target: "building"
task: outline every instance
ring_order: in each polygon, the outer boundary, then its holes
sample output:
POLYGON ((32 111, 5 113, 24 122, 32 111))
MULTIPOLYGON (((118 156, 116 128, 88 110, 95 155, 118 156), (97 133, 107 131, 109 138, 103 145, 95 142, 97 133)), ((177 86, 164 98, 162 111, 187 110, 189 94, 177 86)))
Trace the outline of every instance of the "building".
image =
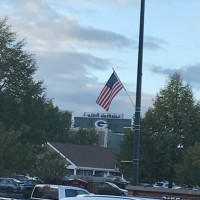
POLYGON ((68 168, 69 175, 93 177, 100 177, 117 176, 115 175, 121 176, 121 174, 115 163, 115 157, 116 155, 119 151, 119 149, 111 148, 107 148, 96 146, 88 146, 84 145, 68 144, 51 142, 47 142, 47 149, 52 152, 57 152, 66 162, 67 170, 68 168))
POLYGON ((124 115, 123 114, 109 113, 84 113, 82 117, 74 117, 74 128, 85 128, 89 129, 91 128, 95 128, 100 137, 100 145, 104 147, 113 148, 119 148, 120 142, 123 140, 125 129, 131 129, 132 119, 124 119, 124 115))

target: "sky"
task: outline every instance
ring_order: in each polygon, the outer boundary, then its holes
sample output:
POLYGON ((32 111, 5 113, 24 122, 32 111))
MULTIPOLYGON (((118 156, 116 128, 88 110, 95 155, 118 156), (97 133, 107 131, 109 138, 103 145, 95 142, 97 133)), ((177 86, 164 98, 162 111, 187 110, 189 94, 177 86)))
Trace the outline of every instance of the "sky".
MULTIPOLYGON (((54 105, 59 107, 59 109, 72 112, 74 117, 82 116, 84 112, 101 113, 107 113, 104 109, 95 102, 104 86, 108 80, 114 69, 126 89, 119 92, 113 100, 110 106, 109 113, 113 113, 124 114, 124 118, 132 118, 135 112, 135 108, 132 102, 135 103, 136 95, 137 70, 140 15, 140 0, 0 0, 0 18, 7 18, 7 24, 11 26, 11 30, 16 32, 18 39, 25 39, 26 43, 24 49, 34 55, 38 68, 34 76, 34 80, 43 80, 43 85, 46 89, 47 98, 52 99, 54 105)), ((183 80, 191 86, 196 100, 200 100, 200 81, 199 77, 200 71, 200 0, 146 0, 145 5, 144 36, 142 79, 141 114, 142 116, 152 104, 159 91, 165 87, 166 83, 170 76, 177 72, 181 75, 183 80)))

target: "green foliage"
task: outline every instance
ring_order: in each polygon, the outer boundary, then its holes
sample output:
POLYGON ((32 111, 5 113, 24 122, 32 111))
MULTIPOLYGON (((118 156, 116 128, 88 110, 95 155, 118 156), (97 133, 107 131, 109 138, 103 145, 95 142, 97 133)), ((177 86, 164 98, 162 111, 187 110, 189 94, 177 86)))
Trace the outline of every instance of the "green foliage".
POLYGON ((64 177, 67 175, 66 163, 65 162, 58 153, 54 152, 50 153, 51 152, 45 152, 44 154, 40 155, 40 157, 36 160, 35 161, 35 166, 34 174, 40 179, 46 183, 56 184, 57 183, 64 177))
POLYGON ((40 147, 36 148, 38 147, 28 144, 22 144, 19 139, 20 137, 20 132, 12 131, 14 130, 8 131, 6 131, 6 130, 2 123, 0 123, 0 138, 1 136, 0 145, 0 161, 1 159, 0 166, 0 175, 5 175, 12 174, 17 172, 23 174, 30 173, 31 171, 31 167, 33 166, 35 158, 37 154, 40 149, 40 147))
POLYGON ((99 143, 99 137, 96 132, 95 129, 93 129, 89 130, 85 129, 82 128, 77 131, 77 132, 72 135, 70 139, 70 143, 76 144, 87 145, 98 145, 99 143))
POLYGON ((124 176, 125 179, 130 181, 132 177, 132 168, 133 162, 131 162, 133 159, 133 140, 134 132, 130 130, 126 130, 125 133, 124 138, 120 145, 120 151, 118 155, 117 156, 117 165, 120 169, 120 170, 124 176))
POLYGON ((69 141, 69 131, 71 124, 71 113, 69 112, 59 112, 58 107, 49 106, 48 112, 46 114, 46 120, 47 124, 46 129, 47 136, 46 134, 47 141, 56 142, 60 142, 64 143, 69 141))
POLYGON ((197 111, 195 107, 194 102, 193 95, 191 89, 188 85, 184 85, 183 81, 181 79, 180 75, 174 74, 170 79, 167 84, 165 88, 161 90, 159 94, 157 95, 153 105, 153 108, 149 108, 145 116, 142 120, 141 141, 141 161, 140 168, 141 166, 140 176, 142 180, 146 179, 150 181, 161 180, 166 180, 173 181, 175 176, 175 166, 181 163, 184 152, 188 147, 194 144, 194 142, 200 139, 197 135, 199 131, 198 130, 196 124, 198 120, 196 116, 197 111), (185 148, 177 148, 181 146, 185 148))
POLYGON ((27 112, 32 110, 30 105, 34 102, 44 101, 43 90, 41 81, 33 81, 32 77, 37 69, 35 60, 33 56, 27 52, 23 51, 25 43, 24 41, 18 41, 15 33, 11 32, 10 27, 6 24, 6 20, 0 20, 0 45, 1 43, 0 52, 0 75, 0 95, 1 99, 0 106, 1 113, 0 115, 0 119, 6 127, 14 126, 15 128, 19 128, 21 124, 21 120, 25 120, 27 116, 27 112), (26 110, 27 106, 31 110, 26 110))
MULTIPOLYGON (((185 178, 183 175, 191 166, 186 165, 187 162, 191 164, 192 160, 188 161, 189 157, 194 153, 190 151, 190 155, 185 157, 184 155, 187 149, 192 147, 195 143, 200 141, 199 131, 200 133, 200 108, 199 104, 195 105, 193 95, 190 86, 185 84, 181 79, 180 75, 175 73, 167 82, 165 88, 160 90, 160 92, 155 98, 153 106, 149 108, 145 115, 141 120, 140 149, 139 178, 140 182, 146 182, 153 183, 156 181, 168 180, 171 184, 174 181, 182 181, 181 176, 185 178)), ((124 174, 126 179, 129 180, 132 175, 132 163, 119 163, 123 160, 132 160, 133 156, 132 149, 133 151, 133 133, 126 133, 123 141, 120 147, 120 153, 118 156, 118 165, 124 174)), ((194 178, 197 174, 199 169, 197 166, 191 176, 194 178)), ((188 178, 188 182, 192 181, 192 177, 188 178)), ((196 182, 195 178, 193 182, 196 182)))
POLYGON ((0 143, 0 174, 5 175, 11 173, 27 173, 31 174, 33 170, 33 166, 38 154, 42 152, 41 146, 49 140, 57 142, 68 142, 68 133, 71 123, 71 112, 60 112, 58 107, 54 107, 53 102, 45 97, 45 89, 42 85, 42 81, 36 81, 32 78, 37 69, 35 58, 32 54, 23 50, 25 44, 25 40, 19 41, 17 38, 15 33, 11 31, 11 27, 6 24, 7 23, 6 19, 2 20, 0 18, 0 111, 0 134, 1 138, 0 143))
POLYGON ((195 144, 195 145, 188 148, 186 153, 184 156, 184 162, 176 167, 177 175, 179 182, 183 184, 187 184, 200 185, 200 181, 199 177, 200 171, 200 144, 199 142, 195 144))

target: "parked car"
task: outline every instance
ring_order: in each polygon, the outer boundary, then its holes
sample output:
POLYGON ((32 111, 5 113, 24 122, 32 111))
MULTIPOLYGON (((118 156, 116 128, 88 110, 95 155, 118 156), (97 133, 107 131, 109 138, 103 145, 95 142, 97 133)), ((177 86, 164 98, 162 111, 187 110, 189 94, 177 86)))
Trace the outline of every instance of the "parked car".
POLYGON ((60 185, 46 184, 36 184, 34 188, 31 195, 31 199, 34 200, 45 200, 43 199, 50 200, 61 200, 64 198, 75 197, 78 195, 85 195, 90 194, 88 191, 82 188, 75 187, 69 186, 60 185))
POLYGON ((153 187, 153 184, 149 183, 140 183, 140 186, 147 187, 153 187))
POLYGON ((10 178, 0 178, 0 190, 1 192, 12 193, 18 193, 22 192, 24 188, 24 184, 20 181, 16 179, 10 178))
POLYGON ((115 184, 121 188, 124 189, 126 188, 126 184, 127 186, 129 182, 124 179, 123 177, 117 176, 108 176, 105 181, 107 182, 111 182, 115 184))
MULTIPOLYGON (((153 187, 167 188, 169 188, 169 182, 167 181, 162 181, 160 182, 155 182, 157 183, 153 184, 153 187)), ((172 183, 172 189, 179 189, 182 188, 174 183, 172 183)))
POLYGON ((166 182, 160 181, 162 182, 155 182, 157 183, 153 184, 153 187, 166 188, 168 188, 169 184, 170 183, 166 182))
POLYGON ((128 195, 128 190, 124 189, 122 189, 115 184, 110 182, 100 182, 99 184, 98 182, 99 190, 99 194, 111 195, 126 196, 128 195))
POLYGON ((24 190, 32 190, 33 188, 37 183, 37 182, 36 178, 33 178, 26 175, 13 174, 11 175, 6 176, 6 178, 11 178, 21 181, 24 185, 24 190))

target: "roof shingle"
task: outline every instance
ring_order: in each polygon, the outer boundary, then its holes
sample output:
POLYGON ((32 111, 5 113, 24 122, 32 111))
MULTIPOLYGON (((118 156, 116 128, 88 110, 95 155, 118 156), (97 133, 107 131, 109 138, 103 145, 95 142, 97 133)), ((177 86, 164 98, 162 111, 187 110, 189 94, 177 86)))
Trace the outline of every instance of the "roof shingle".
POLYGON ((67 158, 77 166, 86 167, 98 168, 115 169, 115 156, 119 151, 119 149, 111 148, 107 148, 96 146, 90 146, 71 144, 58 143, 52 142, 48 142, 67 158))

